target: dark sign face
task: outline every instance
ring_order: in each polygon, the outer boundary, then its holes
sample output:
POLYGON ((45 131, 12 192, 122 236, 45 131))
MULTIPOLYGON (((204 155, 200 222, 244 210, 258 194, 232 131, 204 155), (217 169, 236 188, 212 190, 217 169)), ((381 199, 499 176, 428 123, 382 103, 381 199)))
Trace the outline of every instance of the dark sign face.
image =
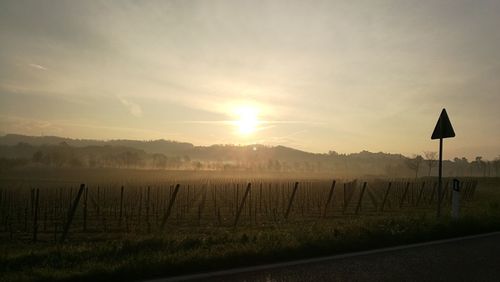
POLYGON ((431 139, 437 139, 455 137, 455 133, 452 126, 445 109, 443 109, 440 116, 438 120, 435 128, 432 134, 431 139))

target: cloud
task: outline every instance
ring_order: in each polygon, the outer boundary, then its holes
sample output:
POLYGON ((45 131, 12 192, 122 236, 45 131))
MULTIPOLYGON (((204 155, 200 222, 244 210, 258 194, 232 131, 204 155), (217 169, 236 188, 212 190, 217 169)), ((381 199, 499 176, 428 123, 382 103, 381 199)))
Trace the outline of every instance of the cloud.
POLYGON ((141 117, 143 112, 142 113, 142 108, 137 104, 129 101, 121 97, 117 96, 117 97, 120 101, 129 111, 133 116, 137 117, 141 117))
POLYGON ((48 70, 47 68, 43 66, 38 64, 30 63, 29 65, 30 67, 45 71, 48 70))

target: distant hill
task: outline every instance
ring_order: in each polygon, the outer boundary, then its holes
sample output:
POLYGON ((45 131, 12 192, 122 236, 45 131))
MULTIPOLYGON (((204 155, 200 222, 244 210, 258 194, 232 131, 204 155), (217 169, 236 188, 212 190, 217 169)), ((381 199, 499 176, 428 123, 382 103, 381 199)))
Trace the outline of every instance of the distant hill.
MULTIPOLYGON (((195 146, 189 143, 166 140, 139 141, 135 140, 99 140, 75 139, 52 136, 30 136, 10 134, 0 137, 0 169, 8 169, 17 166, 84 167, 96 168, 105 167, 130 168, 228 170, 263 172, 264 171, 289 172, 325 172, 348 177, 359 176, 413 177, 417 175, 427 176, 436 167, 426 168, 428 162, 421 160, 416 169, 415 159, 408 158, 400 154, 376 153, 365 151, 349 154, 339 154, 334 151, 327 153, 311 153, 283 146, 267 146, 258 144, 241 146, 237 145, 225 145, 195 146)), ((500 162, 488 163, 479 161, 469 162, 465 159, 458 159, 453 162, 445 161, 444 165, 449 167, 446 171, 464 175, 485 175, 489 164, 498 175, 500 162)))
POLYGON ((185 152, 191 150, 194 146, 193 144, 166 140, 141 141, 135 140, 109 140, 109 141, 85 139, 75 139, 53 136, 30 136, 14 134, 7 134, 7 135, 0 137, 0 145, 13 146, 23 142, 34 146, 49 145, 57 145, 63 143, 76 147, 95 146, 106 146, 104 145, 115 146, 128 147, 143 150, 148 153, 158 153, 168 155, 181 155, 185 152))
POLYGON ((4 136, 0 136, 0 146, 15 146, 19 144, 28 144, 32 146, 42 146, 66 144, 75 147, 100 146, 111 146, 126 147, 141 150, 150 154, 163 154, 166 156, 188 156, 192 159, 207 161, 231 161, 246 160, 273 159, 287 161, 315 161, 327 159, 348 157, 359 159, 401 159, 402 156, 398 154, 374 153, 366 151, 345 155, 322 153, 324 154, 312 153, 303 151, 284 146, 267 146, 258 144, 241 146, 235 145, 225 145, 195 146, 190 143, 167 140, 154 140, 146 141, 121 139, 119 140, 107 140, 75 139, 53 136, 30 136, 14 134, 8 134, 4 136))

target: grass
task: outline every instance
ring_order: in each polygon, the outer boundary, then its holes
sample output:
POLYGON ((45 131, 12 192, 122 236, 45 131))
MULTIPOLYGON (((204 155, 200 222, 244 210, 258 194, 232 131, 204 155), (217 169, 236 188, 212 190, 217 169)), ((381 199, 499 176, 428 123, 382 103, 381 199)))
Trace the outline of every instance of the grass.
POLYGON ((0 271, 3 281, 62 281, 66 280, 81 281, 132 280, 197 272, 233 267, 362 250, 500 230, 500 216, 489 214, 469 216, 455 222, 447 218, 437 221, 427 215, 390 217, 371 219, 354 219, 342 222, 324 220, 299 224, 290 224, 277 227, 260 228, 256 227, 237 230, 227 229, 179 230, 175 233, 137 238, 125 238, 109 241, 78 242, 61 245, 19 244, 2 246, 2 255, 0 259, 0 271))
POLYGON ((445 216, 436 221, 434 212, 422 211, 404 215, 386 214, 374 216, 362 216, 342 217, 309 221, 293 221, 276 225, 254 226, 245 226, 237 229, 227 228, 189 228, 173 227, 162 234, 150 235, 127 235, 113 239, 95 238, 91 240, 83 238, 61 245, 46 243, 35 244, 19 242, 8 242, 0 243, 0 276, 2 281, 101 281, 116 280, 127 281, 216 270, 220 269, 356 251, 454 237, 500 230, 500 192, 498 179, 483 179, 477 192, 475 204, 464 209, 460 220, 454 221, 445 216))

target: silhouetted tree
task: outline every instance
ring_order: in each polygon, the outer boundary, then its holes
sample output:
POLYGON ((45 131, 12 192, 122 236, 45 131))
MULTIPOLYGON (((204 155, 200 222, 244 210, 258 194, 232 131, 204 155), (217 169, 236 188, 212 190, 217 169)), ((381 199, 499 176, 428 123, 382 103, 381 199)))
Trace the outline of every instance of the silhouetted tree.
POLYGON ((494 159, 493 164, 495 170, 495 174, 497 178, 498 177, 500 176, 499 172, 500 174, 500 156, 498 156, 498 157, 494 159))
POLYGON ((437 152, 429 151, 425 151, 424 154, 425 158, 428 168, 428 176, 432 175, 431 174, 432 168, 436 166, 437 164, 437 152))
POLYGON ((33 154, 32 161, 36 163, 40 163, 41 162, 43 157, 43 153, 39 150, 37 152, 33 154))
POLYGON ((486 176, 486 165, 484 161, 482 160, 482 156, 477 156, 475 159, 476 164, 475 165, 477 166, 479 174, 480 176, 482 172, 483 176, 486 176))
POLYGON ((456 175, 465 176, 465 171, 467 167, 468 163, 468 162, 466 158, 461 158, 455 157, 453 161, 454 170, 456 175))
POLYGON ((153 157, 153 166, 158 169, 165 169, 167 165, 167 161, 168 161, 167 157, 162 154, 153 154, 152 159, 153 157))
POLYGON ((406 163, 406 164, 410 169, 415 171, 415 178, 418 178, 418 174, 422 161, 424 160, 422 156, 420 155, 414 155, 414 157, 407 160, 406 163))

